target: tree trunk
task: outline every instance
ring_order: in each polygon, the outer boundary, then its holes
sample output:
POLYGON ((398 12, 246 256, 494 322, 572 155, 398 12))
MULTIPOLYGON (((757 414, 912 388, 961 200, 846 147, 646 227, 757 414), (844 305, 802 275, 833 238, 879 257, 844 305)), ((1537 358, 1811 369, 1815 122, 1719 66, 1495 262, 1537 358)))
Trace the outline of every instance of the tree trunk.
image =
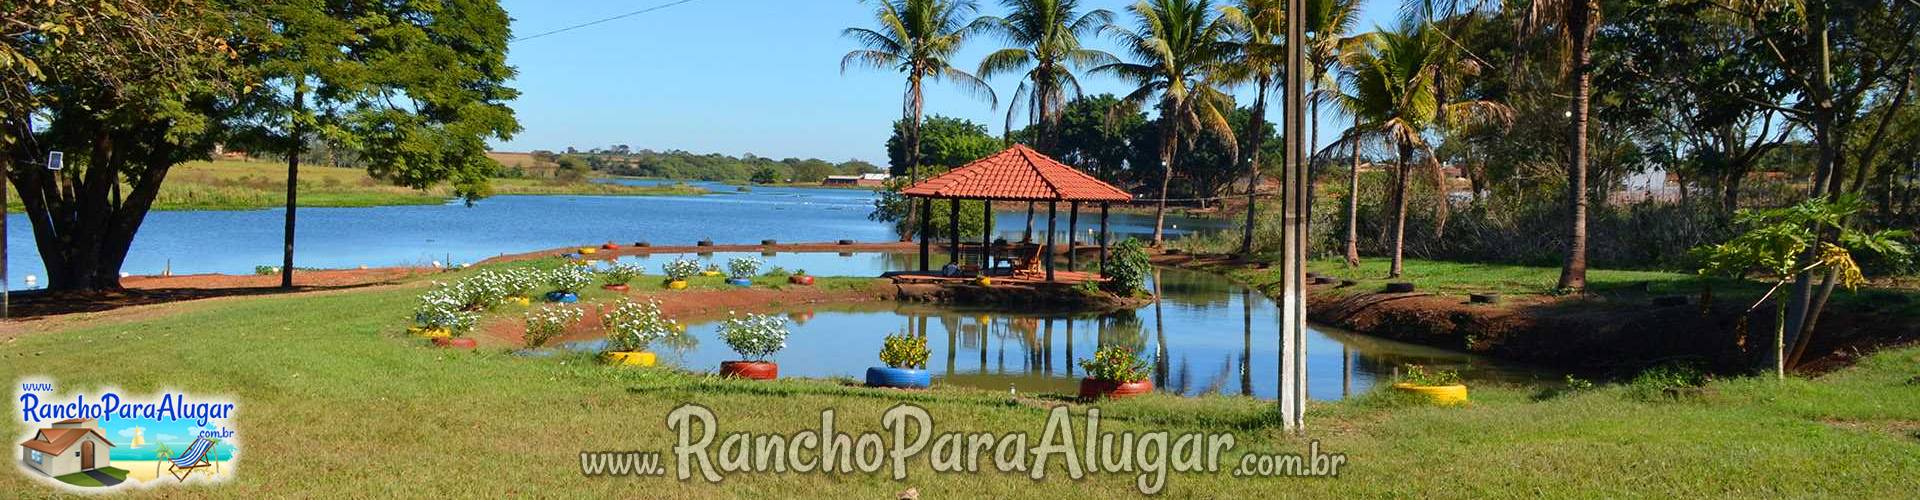
MULTIPOLYGON (((73 168, 57 172, 42 168, 11 169, 10 180, 18 192, 47 272, 48 290, 119 290, 119 272, 135 235, 158 192, 160 184, 171 166, 172 146, 158 139, 160 126, 152 125, 121 133, 128 136, 92 133, 93 146, 84 174, 73 168), (140 177, 133 179, 124 199, 117 202, 110 196, 127 162, 143 163, 140 177), (134 144, 157 144, 132 155, 115 147, 122 142, 134 144)), ((18 148, 11 154, 13 164, 28 163, 37 151, 18 148)))
MULTIPOLYGON (((1357 221, 1360 170, 1359 146, 1358 141, 1352 141, 1352 150, 1351 167, 1348 182, 1349 193, 1346 210, 1347 231, 1345 241, 1345 259, 1348 267, 1358 267, 1360 263, 1360 257, 1357 245, 1357 237, 1358 226, 1357 221)), ((1356 129, 1361 125, 1357 116, 1354 125, 1356 129)))
MULTIPOLYGON (((906 155, 909 173, 909 186, 916 184, 920 181, 920 132, 923 109, 923 94, 917 64, 909 78, 909 90, 907 115, 909 119, 906 129, 906 155)), ((925 202, 909 197, 907 201, 907 211, 904 228, 900 235, 900 241, 905 242, 911 241, 912 233, 916 227, 915 220, 916 215, 915 204, 925 202)))
MULTIPOLYGON (((1840 173, 1840 145, 1837 141, 1844 136, 1836 131, 1836 108, 1832 92, 1831 49, 1828 27, 1824 9, 1812 9, 1809 13, 1809 25, 1816 27, 1809 40, 1815 48, 1814 53, 1819 74, 1811 90, 1813 140, 1818 148, 1818 158, 1810 197, 1816 199, 1832 194, 1828 183, 1837 184, 1840 173)), ((1786 343, 1796 344, 1807 332, 1804 328, 1810 317, 1819 315, 1819 311, 1813 309, 1813 277, 1810 271, 1801 273, 1796 277, 1786 316, 1786 343)), ((1819 239, 1801 257, 1801 262, 1811 262, 1817 257, 1818 243, 1826 240, 1827 235, 1824 231, 1817 235, 1819 239)))
POLYGON ((289 146, 287 150, 286 210, 284 219, 284 232, 283 265, 281 271, 281 288, 293 288, 293 283, 296 224, 298 173, 301 153, 304 145, 300 123, 298 115, 303 108, 304 90, 297 84, 292 103, 295 116, 289 128, 289 146))
POLYGON ((1166 115, 1174 114, 1172 110, 1175 106, 1164 106, 1165 111, 1161 117, 1162 129, 1162 141, 1160 152, 1163 170, 1160 182, 1159 199, 1156 205, 1154 230, 1152 234, 1152 246, 1158 248, 1164 243, 1164 234, 1165 212, 1167 203, 1176 139, 1174 118, 1166 115))
POLYGON ((1403 143, 1398 146, 1398 153, 1393 200, 1396 212, 1393 239, 1393 247, 1389 274, 1389 278, 1400 278, 1404 272, 1404 264, 1403 259, 1405 230, 1408 207, 1407 193, 1411 170, 1406 160, 1411 153, 1411 145, 1403 143))
POLYGON ((1593 37, 1590 22, 1598 7, 1594 0, 1577 0, 1569 6, 1569 30, 1571 37, 1573 99, 1571 105, 1571 125, 1568 135, 1568 195, 1571 211, 1571 221, 1567 256, 1556 288, 1565 291, 1583 291, 1586 286, 1587 256, 1587 135, 1591 86, 1591 56, 1590 45, 1593 37))
POLYGON ((1250 137, 1248 141, 1250 147, 1245 222, 1240 250, 1241 258, 1252 259, 1256 221, 1257 193, 1259 182, 1262 138, 1264 139, 1266 89, 1270 86, 1271 82, 1269 77, 1263 75, 1258 79, 1255 102, 1251 111, 1250 123, 1248 127, 1250 137))

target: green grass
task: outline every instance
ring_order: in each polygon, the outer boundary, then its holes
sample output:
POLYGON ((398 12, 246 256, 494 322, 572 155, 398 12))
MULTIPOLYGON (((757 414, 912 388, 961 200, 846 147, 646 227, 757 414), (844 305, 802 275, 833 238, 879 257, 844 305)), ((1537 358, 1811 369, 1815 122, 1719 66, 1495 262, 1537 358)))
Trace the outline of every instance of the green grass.
MULTIPOLYGON (((172 168, 154 204, 154 210, 245 210, 285 206, 286 168, 284 163, 257 161, 218 160, 209 162, 189 162, 172 168)), ((358 207, 400 205, 436 205, 446 203, 453 195, 452 189, 444 185, 421 190, 398 186, 370 177, 364 169, 303 165, 301 169, 299 200, 301 207, 358 207)), ((684 185, 662 186, 631 186, 584 182, 563 183, 540 179, 492 179, 494 195, 564 194, 569 195, 697 195, 707 193, 704 189, 684 185)), ((22 206, 16 192, 8 191, 9 210, 20 210, 22 206)))
MULTIPOLYGON (((65 483, 83 487, 96 487, 105 486, 100 482, 84 472, 70 474, 57 477, 55 479, 65 483)), ((104 467, 96 470, 124 481, 128 474, 127 470, 111 467, 104 467)))
MULTIPOLYGON (((1040 497, 1102 498, 1134 495, 1132 475, 1100 475, 1069 481, 1060 469, 1038 483, 1021 474, 932 474, 921 457, 904 482, 883 475, 735 474, 720 485, 656 478, 582 478, 577 452, 584 450, 668 450, 674 439, 663 424, 666 413, 682 403, 700 403, 718 412, 722 431, 789 432, 818 428, 820 409, 836 409, 839 430, 879 430, 879 414, 905 400, 929 409, 940 431, 1041 432, 1052 397, 950 388, 914 393, 856 388, 842 380, 729 381, 670 369, 618 369, 578 358, 537 359, 508 356, 503 348, 464 352, 431 349, 403 334, 409 308, 424 282, 368 290, 213 300, 166 305, 130 320, 97 319, 0 342, 0 380, 51 376, 64 393, 112 386, 136 395, 166 388, 231 396, 239 402, 237 437, 244 456, 231 483, 130 490, 136 496, 188 495, 234 498, 278 496, 490 496, 887 497, 913 487, 929 498, 1040 497)), ((1618 384, 1546 398, 1536 387, 1475 386, 1472 405, 1458 408, 1424 407, 1377 392, 1343 402, 1310 404, 1304 436, 1280 430, 1268 402, 1217 396, 1187 399, 1157 395, 1101 405, 1108 431, 1235 432, 1239 452, 1304 452, 1314 439, 1323 451, 1347 453, 1349 466, 1338 479, 1241 479, 1223 473, 1171 476, 1166 497, 1338 496, 1641 496, 1792 497, 1832 495, 1899 497, 1912 494, 1912 478, 1920 474, 1920 389, 1920 348, 1881 352, 1848 369, 1813 380, 1748 378, 1713 381, 1701 397, 1678 401, 1641 401, 1618 384)), ((22 474, 0 474, 0 489, 23 497, 54 496, 59 492, 22 474)), ((5 431, 17 436, 27 430, 10 417, 5 431)), ((864 359, 876 346, 847 346, 864 359)))

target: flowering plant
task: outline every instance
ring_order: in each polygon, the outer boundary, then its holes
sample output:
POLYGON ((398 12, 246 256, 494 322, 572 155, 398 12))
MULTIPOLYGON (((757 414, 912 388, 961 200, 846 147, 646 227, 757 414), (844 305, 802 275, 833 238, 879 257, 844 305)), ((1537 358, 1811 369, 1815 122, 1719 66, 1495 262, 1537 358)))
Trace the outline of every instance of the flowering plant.
POLYGON ((699 272, 699 265, 695 260, 684 258, 679 258, 668 262, 663 265, 663 269, 670 279, 677 281, 684 280, 699 272))
POLYGON ((661 312, 658 301, 649 300, 646 304, 626 301, 604 314, 601 319, 608 333, 608 350, 619 352, 634 352, 645 351, 652 342, 675 335, 675 321, 666 318, 661 312))
POLYGON ((542 278, 537 270, 528 268, 520 268, 499 272, 496 279, 497 286, 508 297, 529 297, 540 285, 542 278))
POLYGON ((528 311, 525 315, 526 331, 523 338, 526 347, 533 348, 542 346, 549 340, 560 335, 570 325, 577 322, 583 317, 584 313, 579 307, 563 305, 551 305, 528 311))
POLYGON ((736 279, 749 279, 757 274, 758 270, 762 263, 760 260, 749 257, 737 257, 729 259, 727 264, 729 276, 736 279))
POLYGON ((575 293, 591 284, 593 280, 592 273, 585 266, 569 264, 550 271, 547 277, 547 281, 555 291, 570 293, 575 293))
POLYGON ((601 279, 611 285, 626 285, 642 273, 642 269, 635 265, 620 263, 616 263, 611 265, 606 269, 600 272, 601 279))
POLYGON ((416 307, 414 313, 414 322, 422 328, 446 330, 451 336, 458 337, 473 329, 478 322, 478 313, 466 310, 463 306, 463 300, 448 287, 437 287, 420 296, 420 302, 416 307))
POLYGON ((759 314, 749 314, 743 317, 731 316, 722 324, 720 333, 722 338, 733 350, 749 360, 760 361, 786 347, 786 339, 790 334, 785 317, 759 314))
POLYGON ((888 366, 894 368, 915 368, 925 363, 929 356, 926 338, 905 333, 900 333, 885 337, 882 349, 879 354, 880 359, 888 366))
POLYGON ((1098 349, 1092 358, 1078 361, 1091 379, 1119 382, 1134 382, 1148 379, 1149 373, 1147 360, 1138 356, 1131 348, 1117 345, 1111 345, 1098 349))

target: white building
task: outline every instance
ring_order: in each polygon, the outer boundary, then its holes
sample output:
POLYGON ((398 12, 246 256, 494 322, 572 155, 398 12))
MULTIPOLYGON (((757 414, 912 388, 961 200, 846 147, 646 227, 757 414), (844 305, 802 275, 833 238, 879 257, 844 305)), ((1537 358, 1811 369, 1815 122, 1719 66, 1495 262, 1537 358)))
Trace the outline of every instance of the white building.
POLYGON ((43 428, 36 432, 33 438, 21 443, 22 451, 22 461, 27 467, 52 477, 57 477, 111 466, 110 451, 115 445, 105 438, 94 419, 68 419, 52 423, 50 428, 43 428))

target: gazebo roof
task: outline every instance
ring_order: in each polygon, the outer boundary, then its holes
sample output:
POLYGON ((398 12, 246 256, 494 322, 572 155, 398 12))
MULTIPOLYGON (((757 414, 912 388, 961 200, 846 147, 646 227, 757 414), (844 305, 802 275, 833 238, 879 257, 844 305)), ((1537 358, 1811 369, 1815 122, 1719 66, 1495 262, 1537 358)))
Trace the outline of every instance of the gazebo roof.
POLYGON ((1024 145, 1017 144, 1010 148, 918 183, 903 191, 907 196, 942 198, 1033 201, 1122 202, 1133 200, 1131 194, 1057 161, 1024 145))

